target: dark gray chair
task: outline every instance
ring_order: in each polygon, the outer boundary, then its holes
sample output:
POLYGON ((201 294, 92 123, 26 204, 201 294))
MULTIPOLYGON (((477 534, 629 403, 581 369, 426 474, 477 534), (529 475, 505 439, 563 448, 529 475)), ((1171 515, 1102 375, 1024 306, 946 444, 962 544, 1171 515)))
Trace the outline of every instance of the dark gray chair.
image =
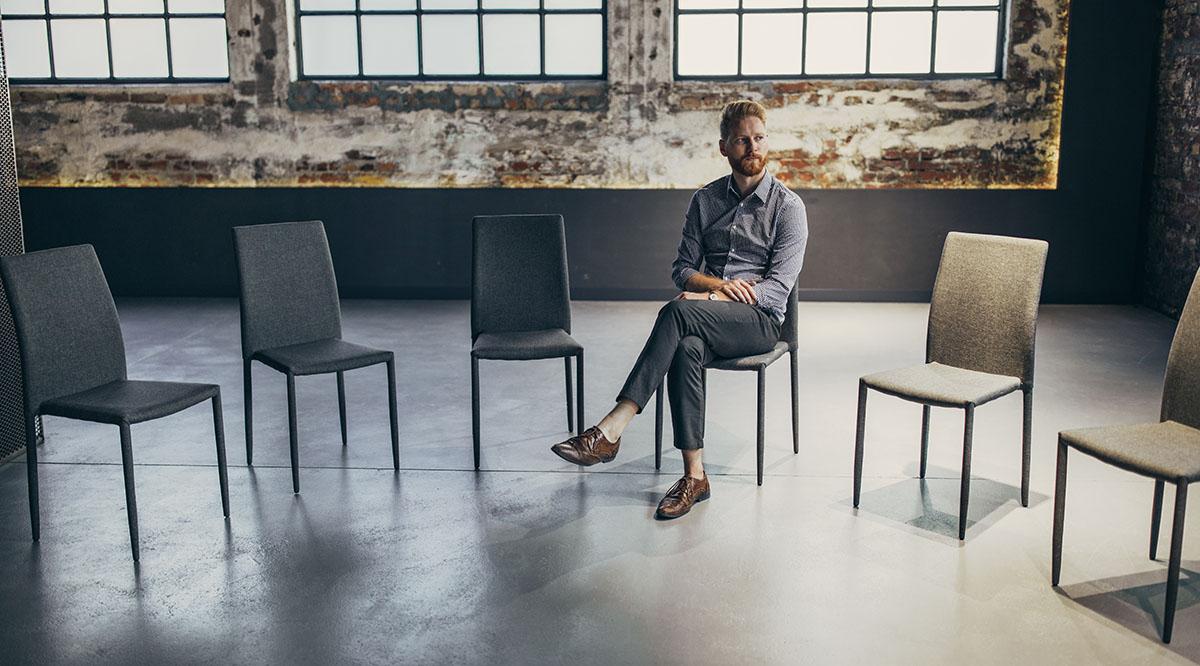
MULTIPOLYGON (((798 455, 799 445, 798 372, 798 326, 797 322, 798 290, 794 287, 789 296, 785 319, 781 327, 780 339, 772 350, 765 353, 751 356, 728 358, 717 358, 706 365, 703 377, 705 391, 707 386, 707 369, 757 372, 757 484, 761 487, 763 480, 765 434, 765 405, 766 369, 786 353, 790 355, 791 397, 793 453, 798 455)), ((655 469, 660 469, 661 463, 664 389, 661 385, 656 394, 655 423, 655 469)))
POLYGON ((925 478, 931 406, 957 408, 966 411, 960 491, 959 540, 965 537, 969 491, 974 408, 1020 389, 1023 394, 1023 420, 1021 504, 1028 507, 1034 354, 1037 315, 1048 243, 1039 240, 950 232, 945 242, 930 305, 925 364, 866 376, 860 378, 854 463, 853 506, 858 508, 861 489, 867 394, 868 388, 923 405, 920 451, 920 478, 925 478))
POLYGON ((1061 573, 1068 448, 1072 448, 1122 469, 1154 479, 1149 551, 1150 560, 1155 560, 1160 527, 1165 482, 1175 484, 1175 502, 1167 579, 1162 638, 1165 644, 1171 641, 1178 591, 1188 485, 1200 478, 1200 273, 1194 280, 1174 336, 1167 363, 1159 423, 1112 426, 1063 431, 1059 433, 1052 537, 1052 585, 1058 587, 1061 573))
POLYGON ((124 345, 116 308, 97 257, 89 244, 0 257, 0 271, 11 308, 23 367, 28 487, 33 540, 40 540, 37 451, 34 421, 40 416, 55 416, 119 426, 128 522, 133 559, 139 561, 138 519, 135 490, 130 425, 170 415, 207 400, 212 401, 220 490, 224 517, 230 516, 220 390, 218 385, 128 380, 124 345))
POLYGON ((324 227, 320 220, 235 227, 233 233, 239 277, 247 464, 253 464, 252 362, 256 360, 286 375, 293 492, 299 493, 298 443, 295 382, 297 376, 336 373, 342 443, 348 444, 344 372, 381 363, 386 363, 393 467, 399 471, 398 425, 393 352, 353 344, 342 340, 340 307, 334 270, 324 227))
POLYGON ((472 343, 471 357, 473 450, 475 470, 480 468, 480 423, 479 360, 530 360, 562 357, 564 361, 568 430, 582 431, 584 418, 584 348, 570 336, 571 314, 564 223, 561 215, 504 215, 500 216, 477 216, 473 220, 472 289, 471 315, 472 343), (577 359, 577 417, 573 422, 570 357, 577 359))

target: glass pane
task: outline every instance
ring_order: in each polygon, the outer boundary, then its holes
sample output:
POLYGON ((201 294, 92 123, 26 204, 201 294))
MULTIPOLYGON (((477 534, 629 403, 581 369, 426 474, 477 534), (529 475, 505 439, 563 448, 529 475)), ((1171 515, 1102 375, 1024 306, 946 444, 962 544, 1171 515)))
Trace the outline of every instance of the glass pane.
POLYGON ((748 75, 785 74, 798 74, 802 73, 803 15, 798 13, 786 14, 746 14, 743 19, 743 50, 742 73, 748 75))
POLYGON ((539 0, 482 0, 482 7, 485 9, 539 9, 539 0))
POLYGON ((35 14, 40 15, 44 13, 45 7, 43 0, 2 0, 0 3, 0 14, 6 15, 35 14))
POLYGON ((476 15, 423 15, 422 20, 422 52, 424 75, 479 75, 478 23, 476 15))
POLYGON ((49 5, 51 14, 102 14, 104 11, 104 4, 103 0, 50 0, 49 5))
POLYGON ((113 74, 117 77, 138 78, 164 78, 168 76, 166 30, 165 19, 112 19, 110 23, 113 74))
POLYGON ((468 9, 472 10, 477 9, 477 0, 422 0, 421 7, 424 10, 468 9))
POLYGON ((742 5, 746 8, 800 8, 803 4, 803 0, 744 0, 742 5))
POLYGON ((45 78, 50 76, 49 49, 45 22, 40 20, 6 20, 1 23, 6 59, 7 75, 11 78, 45 78))
POLYGON ((737 0, 678 0, 678 5, 680 10, 695 9, 735 9, 739 6, 737 0))
POLYGON ((225 14, 225 9, 224 0, 168 0, 168 8, 171 13, 188 14, 197 14, 201 13, 216 14, 225 14))
POLYGON ((997 36, 999 13, 995 11, 955 11, 939 13, 938 20, 935 71, 939 73, 990 73, 995 71, 997 56, 997 36))
POLYGON ((678 20, 678 74, 686 76, 715 75, 735 75, 737 67, 737 43, 738 25, 737 16, 733 14, 718 14, 714 15, 679 15, 678 20))
POLYGON ((363 10, 416 10, 416 0, 360 0, 360 8, 363 10))
POLYGON ((164 7, 163 0, 109 0, 109 11, 113 14, 148 14, 153 13, 160 14, 164 13, 164 7))
POLYGON ((51 36, 56 76, 67 78, 100 78, 109 76, 105 23, 103 19, 68 19, 51 21, 51 36))
POLYGON ((300 7, 301 11, 317 11, 344 10, 353 11, 355 8, 354 0, 300 0, 300 7))
POLYGON ((302 73, 307 76, 334 75, 354 75, 358 73, 357 34, 356 20, 354 16, 301 16, 301 43, 302 73))
POLYGON ((602 17, 598 14, 585 14, 581 15, 546 15, 545 20, 545 49, 546 75, 565 75, 598 76, 604 73, 603 37, 604 39, 602 17))
POLYGON ((933 0, 874 0, 873 7, 930 7, 934 4, 933 0))
POLYGON ((996 0, 941 0, 937 3, 942 7, 959 6, 971 6, 978 7, 982 6, 993 7, 997 7, 1000 3, 996 0))
POLYGON ((363 58, 363 74, 368 75, 384 75, 401 76, 414 75, 419 74, 417 41, 416 18, 414 14, 406 16, 364 16, 361 21, 363 58))
POLYGON ((928 73, 930 69, 930 51, 932 43, 932 12, 880 12, 874 14, 872 20, 870 73, 928 73))
POLYGON ((216 18, 180 19, 169 20, 173 74, 177 78, 225 78, 229 77, 227 38, 225 20, 216 18))
POLYGON ((540 20, 538 15, 510 14, 498 14, 483 16, 484 42, 484 74, 539 74, 541 69, 540 20))
POLYGON ((814 13, 809 15, 807 30, 807 47, 805 72, 809 74, 860 74, 865 72, 867 14, 860 12, 846 13, 814 13))
POLYGON ((548 10, 587 9, 601 9, 601 4, 600 0, 545 0, 544 8, 548 10))
POLYGON ((852 7, 854 8, 867 6, 867 0, 808 0, 808 6, 814 8, 839 8, 852 7))

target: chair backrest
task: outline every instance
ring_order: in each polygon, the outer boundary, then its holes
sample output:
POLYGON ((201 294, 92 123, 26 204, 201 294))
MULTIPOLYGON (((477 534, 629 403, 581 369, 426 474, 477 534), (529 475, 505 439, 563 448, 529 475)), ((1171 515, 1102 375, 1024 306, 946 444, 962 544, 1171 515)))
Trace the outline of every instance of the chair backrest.
POLYGON ((341 337, 341 315, 335 276, 328 243, 323 224, 319 220, 234 227, 233 234, 239 278, 242 345, 243 357, 248 359, 261 350, 294 344, 341 337))
POLYGON ((1196 428, 1200 428, 1200 272, 1193 282, 1175 332, 1167 363, 1161 411, 1162 420, 1172 420, 1196 428))
POLYGON ((797 315, 798 303, 798 282, 793 288, 789 295, 785 318, 780 331, 780 340, 786 342, 793 351, 798 348, 798 326, 797 315))
POLYGON ((569 333, 572 326, 564 224, 562 215, 548 215, 477 216, 473 220, 472 290, 471 315, 472 341, 481 333, 525 331, 559 328, 569 333))
POLYGON ((0 258, 0 273, 9 301, 23 365, 26 416, 35 415, 46 400, 93 388, 127 376, 125 350, 117 312, 103 272, 92 245, 80 245, 45 250, 0 258))
POLYGON ((946 239, 933 291, 928 324, 927 361, 978 371, 1020 378, 1026 386, 1033 382, 1036 323, 1048 244, 1040 240, 951 232, 946 239))

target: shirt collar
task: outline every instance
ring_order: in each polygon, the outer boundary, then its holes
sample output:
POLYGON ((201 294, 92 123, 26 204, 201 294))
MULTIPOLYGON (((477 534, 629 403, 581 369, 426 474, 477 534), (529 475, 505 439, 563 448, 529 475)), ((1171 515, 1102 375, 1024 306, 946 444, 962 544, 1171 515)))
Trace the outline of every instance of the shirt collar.
MULTIPOLYGON (((759 183, 749 196, 756 196, 761 202, 766 203, 774 178, 769 172, 765 172, 763 177, 759 183)), ((727 178, 727 188, 737 199, 742 200, 741 194, 731 174, 727 178)))

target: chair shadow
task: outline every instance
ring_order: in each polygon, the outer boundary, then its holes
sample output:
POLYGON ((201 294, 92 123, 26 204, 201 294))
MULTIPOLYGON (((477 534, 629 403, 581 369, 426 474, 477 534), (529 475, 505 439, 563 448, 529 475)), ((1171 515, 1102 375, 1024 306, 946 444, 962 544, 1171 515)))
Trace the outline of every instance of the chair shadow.
MULTIPOLYGON (((1134 633, 1161 644, 1167 572, 1165 559, 1159 559, 1162 569, 1061 586, 1055 590, 1057 594, 1134 633)), ((1172 642, 1162 647, 1192 661, 1200 663, 1200 632, 1192 631, 1200 614, 1195 608, 1200 606, 1200 561, 1182 563, 1172 642)))
MULTIPOLYGON (((909 472, 914 473, 914 478, 905 479, 884 487, 862 493, 857 514, 891 526, 902 525, 910 533, 951 545, 964 545, 958 538, 960 478, 959 471, 929 466, 925 479, 915 478, 915 465, 909 472)), ((1014 510, 1021 509, 1019 487, 980 477, 971 477, 966 536, 968 540, 994 524, 1014 510)), ((1050 498, 1030 490, 1029 506, 1033 507, 1050 498)), ((852 500, 848 497, 839 504, 852 507, 852 500)))

